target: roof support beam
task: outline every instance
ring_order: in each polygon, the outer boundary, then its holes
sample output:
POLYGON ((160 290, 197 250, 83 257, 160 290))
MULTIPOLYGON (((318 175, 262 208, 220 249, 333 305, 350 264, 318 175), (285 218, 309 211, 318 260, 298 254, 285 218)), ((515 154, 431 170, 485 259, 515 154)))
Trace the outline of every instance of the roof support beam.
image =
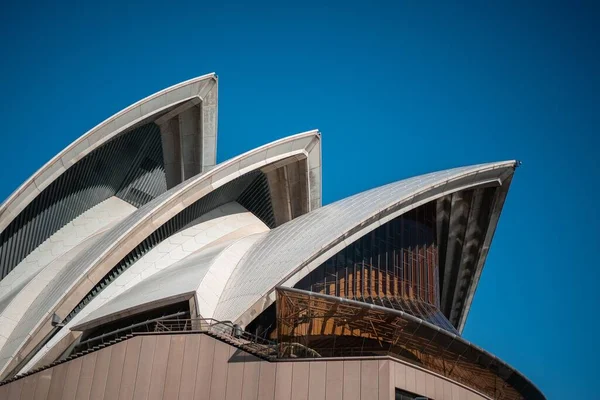
POLYGON ((453 295, 450 293, 447 295, 452 296, 452 303, 450 314, 447 315, 451 323, 456 326, 457 322, 457 315, 462 307, 462 300, 465 294, 467 284, 474 271, 473 271, 481 241, 482 232, 485 228, 480 222, 481 216, 487 214, 486 209, 482 210, 483 201, 485 190, 495 190, 493 189, 476 189, 472 196, 468 220, 466 226, 465 236, 460 257, 461 257, 454 287, 453 295))
POLYGON ((303 159, 290 162, 277 168, 267 168, 263 169, 269 183, 269 188, 271 195, 276 226, 278 226, 308 212, 310 207, 308 194, 309 192, 309 182, 307 178, 307 159, 303 159))
POLYGON ((473 276, 467 286, 466 295, 464 302, 465 305, 458 317, 457 327, 460 333, 463 329, 469 312, 471 302, 481 274, 498 221, 502 209, 512 180, 512 174, 506 174, 502 179, 502 185, 497 188, 491 201, 488 224, 484 234, 484 238, 480 247, 473 276))
POLYGON ((158 118, 154 121, 160 127, 167 184, 167 190, 184 181, 196 175, 207 171, 215 165, 216 161, 216 81, 210 81, 200 92, 199 94, 158 118))
POLYGON ((472 191, 463 191, 452 194, 449 230, 446 255, 445 259, 443 285, 441 300, 441 309, 446 316, 450 314, 458 273, 465 236, 470 207, 471 203, 472 191))

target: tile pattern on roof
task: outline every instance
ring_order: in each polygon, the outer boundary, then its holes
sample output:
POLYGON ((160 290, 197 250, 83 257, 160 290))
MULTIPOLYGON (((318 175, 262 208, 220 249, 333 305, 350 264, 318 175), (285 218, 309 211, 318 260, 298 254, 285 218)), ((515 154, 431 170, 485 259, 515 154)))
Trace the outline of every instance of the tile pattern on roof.
POLYGON ((235 321, 254 304, 280 284, 292 273, 322 249, 371 217, 392 206, 407 200, 416 195, 455 179, 465 179, 469 181, 476 181, 476 175, 485 171, 498 169, 500 174, 505 168, 514 166, 514 161, 474 165, 440 171, 403 180, 366 191, 330 204, 287 223, 265 234, 244 257, 234 272, 225 289, 215 313, 215 318, 235 321))

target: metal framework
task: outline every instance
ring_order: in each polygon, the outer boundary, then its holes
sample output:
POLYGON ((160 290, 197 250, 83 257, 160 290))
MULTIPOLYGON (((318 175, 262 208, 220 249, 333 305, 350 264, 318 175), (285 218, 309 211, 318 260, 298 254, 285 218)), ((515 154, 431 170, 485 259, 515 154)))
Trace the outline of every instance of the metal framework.
POLYGON ((540 391, 529 381, 515 370, 490 354, 454 334, 402 311, 390 309, 375 305, 297 289, 278 287, 277 292, 277 333, 279 348, 279 357, 293 356, 314 357, 314 353, 297 351, 293 354, 285 354, 291 343, 298 343, 325 357, 388 355, 408 361, 468 386, 496 399, 545 399, 540 391))
MULTIPOLYGON (((357 290, 345 290, 344 283, 344 278, 334 274, 329 277, 325 276, 322 282, 312 284, 308 287, 309 291, 377 305, 384 307, 402 311, 408 313, 458 335, 459 333, 437 306, 430 302, 430 294, 436 289, 436 285, 416 284, 415 282, 393 276, 380 269, 364 263, 356 263, 353 268, 347 268, 354 271, 354 286, 357 290)), ((352 284, 352 279, 346 279, 352 284)), ((298 284, 296 287, 301 288, 298 284)))
POLYGON ((136 323, 113 331, 90 337, 79 343, 75 349, 74 353, 91 351, 129 335, 164 333, 205 333, 218 338, 261 358, 268 360, 276 358, 277 343, 245 331, 239 326, 230 321, 220 321, 210 318, 178 318, 177 314, 136 323))

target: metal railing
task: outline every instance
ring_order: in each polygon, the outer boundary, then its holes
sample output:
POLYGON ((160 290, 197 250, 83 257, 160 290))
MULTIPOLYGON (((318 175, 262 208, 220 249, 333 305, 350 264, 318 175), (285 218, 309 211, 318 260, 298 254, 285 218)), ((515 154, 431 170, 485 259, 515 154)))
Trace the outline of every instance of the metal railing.
POLYGON ((210 318, 197 318, 193 319, 155 319, 135 324, 93 337, 87 339, 77 345, 76 352, 88 351, 112 344, 129 336, 142 334, 157 333, 190 333, 194 332, 209 334, 259 357, 269 359, 276 358, 278 351, 277 342, 266 339, 245 331, 239 326, 230 321, 220 321, 210 318))

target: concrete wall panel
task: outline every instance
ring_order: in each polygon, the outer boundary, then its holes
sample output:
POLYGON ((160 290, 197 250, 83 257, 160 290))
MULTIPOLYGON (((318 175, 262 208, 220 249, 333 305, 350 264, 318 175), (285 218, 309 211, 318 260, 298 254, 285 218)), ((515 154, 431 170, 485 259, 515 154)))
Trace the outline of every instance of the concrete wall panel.
POLYGON ((10 385, 2 385, 4 386, 0 386, 0 399, 3 399, 8 397, 8 393, 9 391, 10 385))
POLYGON ((94 375, 91 384, 89 399, 92 400, 102 400, 104 397, 104 393, 106 389, 107 380, 109 371, 112 349, 117 347, 115 345, 98 351, 94 372, 94 375))
MULTIPOLYGON (((34 400, 44 400, 48 398, 49 391, 52 378, 55 368, 51 369, 45 370, 38 373, 38 379, 34 396, 34 400)), ((2 388, 0 386, 0 394, 2 388)))
POLYGON ((64 363, 66 364, 61 364, 55 367, 53 373, 48 395, 48 400, 61 400, 62 398, 63 389, 65 382, 66 375, 68 367, 68 363, 64 363))
POLYGON ((81 371, 82 363, 84 358, 77 358, 67 363, 68 367, 66 374, 62 396, 62 400, 74 400, 76 393, 77 389, 77 385, 81 371))
POLYGON ((443 382, 444 386, 444 395, 443 400, 453 400, 452 393, 452 386, 453 386, 450 382, 446 381, 443 382))
POLYGON ((361 369, 361 365, 360 361, 344 361, 343 364, 344 377, 343 380, 343 400, 360 400, 361 392, 361 378, 360 373, 361 369))
POLYGON ((309 362, 297 362, 292 364, 292 385, 291 400, 308 400, 309 388, 309 382, 310 366, 309 362))
MULTIPOLYGON (((138 364, 142 342, 142 337, 137 337, 127 341, 127 345, 122 370, 119 388, 119 400, 132 400, 135 386, 138 369, 138 364)), ((105 400, 109 398, 105 396, 105 400)))
POLYGON ((309 383, 309 399, 314 400, 325 400, 326 396, 327 363, 328 362, 316 361, 314 362, 310 362, 309 383))
POLYGON ((278 366, 274 363, 261 363, 260 367, 260 371, 258 393, 258 399, 272 400, 274 399, 275 391, 276 367, 278 366))
POLYGON ((277 363, 276 368, 275 395, 276 400, 291 400, 292 379, 293 369, 292 363, 284 362, 286 363, 277 363))
POLYGON ((196 383, 196 374, 199 362, 198 359, 201 341, 204 335, 185 335, 185 345, 182 366, 182 370, 179 389, 179 399, 183 400, 186 399, 192 399, 194 395, 194 391, 196 383))
POLYGON ((452 395, 452 400, 461 400, 460 397, 460 387, 456 386, 457 385, 452 385, 452 391, 451 389, 452 395))
POLYGON ((399 364, 393 361, 389 362, 390 390, 389 388, 391 395, 390 399, 393 400, 395 399, 395 390, 396 384, 395 386, 396 370, 396 366, 399 364))
POLYGON ((423 370, 415 369, 415 386, 416 388, 415 393, 422 395, 425 395, 427 390, 426 389, 426 374, 423 370))
MULTIPOLYGON (((170 345, 170 350, 168 354, 168 358, 165 383, 164 384, 164 389, 161 397, 154 397, 160 399, 164 397, 166 399, 176 399, 179 397, 179 393, 181 381, 186 338, 193 335, 176 335, 171 336, 170 345)), ((190 398, 191 396, 186 397, 190 398)))
POLYGON ((19 400, 20 398, 24 382, 23 380, 19 380, 13 385, 9 388, 7 400, 19 400))
POLYGON ((361 399, 377 399, 379 393, 378 380, 379 364, 378 360, 366 360, 361 362, 360 377, 361 399))
POLYGON ((399 363, 395 363, 394 370, 395 374, 395 378, 394 381, 395 387, 402 388, 406 388, 406 366, 403 364, 399 363))
POLYGON ((160 337, 154 336, 143 336, 142 338, 141 347, 137 369, 133 393, 133 400, 146 400, 148 397, 151 381, 154 355, 157 345, 157 340, 166 338, 164 336, 160 337))
POLYGON ((124 363, 129 346, 138 346, 142 343, 139 339, 134 342, 131 338, 130 340, 116 344, 115 346, 111 346, 112 349, 105 388, 104 399, 108 400, 111 399, 118 399, 120 390, 121 382, 123 374, 124 363))
POLYGON ((210 386, 210 400, 224 400, 226 395, 227 376, 228 366, 228 362, 230 355, 230 351, 231 347, 224 343, 216 340, 214 347, 214 352, 212 368, 212 376, 210 386))
POLYGON ((466 397, 470 400, 481 400, 483 397, 474 392, 468 391, 468 397, 466 397))
POLYGON ((36 374, 27 377, 23 379, 23 386, 20 398, 20 400, 34 400, 35 390, 37 385, 37 381, 39 376, 40 375, 36 374))
POLYGON ((217 341, 210 338, 210 337, 202 335, 201 340, 199 353, 194 396, 195 400, 206 399, 210 394, 211 385, 213 370, 213 364, 215 348, 217 341))
POLYGON ((393 379, 391 364, 393 364, 388 360, 378 360, 378 395, 379 393, 378 400, 394 400, 393 379))
POLYGON ((81 371, 79 375, 79 379, 77 384, 77 388, 75 398, 77 400, 88 400, 90 396, 93 379, 95 373, 95 369, 98 355, 99 352, 95 352, 86 357, 82 357, 81 371))
POLYGON ((242 400, 258 400, 258 395, 260 372, 261 360, 253 356, 249 355, 245 358, 242 389, 242 400))
POLYGON ((243 382, 245 353, 234 347, 230 347, 229 358, 227 364, 228 369, 227 371, 226 400, 240 400, 242 395, 243 382))
POLYGON ((405 368, 406 383, 405 381, 405 389, 411 392, 415 393, 419 394, 420 393, 417 393, 416 380, 416 372, 414 368, 407 366, 405 368))
POLYGON ((444 380, 438 377, 434 377, 435 387, 435 394, 434 398, 437 399, 443 400, 444 396, 444 380))
POLYGON ((326 400, 343 400, 344 369, 344 363, 341 361, 326 361, 326 400))
MULTIPOLYGON (((163 398, 167 373, 168 362, 170 357, 170 351, 171 339, 176 336, 173 336, 160 335, 162 336, 157 336, 156 345, 154 352, 154 357, 152 363, 152 369, 149 392, 147 398, 150 400, 159 400, 163 398)), ((179 357, 179 362, 182 360, 179 357)))
POLYGON ((429 373, 424 373, 425 375, 426 384, 425 391, 425 395, 430 398, 435 398, 436 394, 435 389, 435 381, 436 377, 433 375, 429 373))
POLYGON ((462 400, 470 400, 470 396, 471 392, 465 388, 463 388, 461 387, 459 391, 459 398, 462 400))

